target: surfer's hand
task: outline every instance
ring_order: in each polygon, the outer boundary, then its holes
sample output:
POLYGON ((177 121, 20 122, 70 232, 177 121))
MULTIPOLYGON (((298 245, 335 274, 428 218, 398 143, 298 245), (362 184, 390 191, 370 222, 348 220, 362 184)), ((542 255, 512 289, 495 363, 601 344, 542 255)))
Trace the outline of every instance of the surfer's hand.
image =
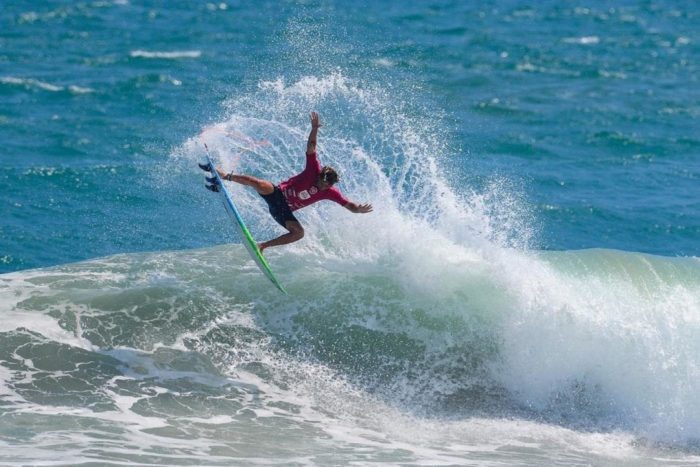
POLYGON ((262 243, 258 243, 257 245, 261 253, 263 252, 263 251, 266 247, 265 242, 260 242, 262 243))
POLYGON ((367 203, 360 205, 357 208, 357 212, 360 213, 367 213, 372 212, 373 208, 371 204, 367 203))
POLYGON ((354 213, 367 213, 372 212, 373 208, 371 204, 367 203, 363 204, 359 204, 359 205, 353 202, 348 202, 345 206, 347 209, 354 213))
POLYGON ((316 112, 311 112, 310 116, 312 129, 317 129, 321 127, 322 125, 320 121, 319 114, 316 112))

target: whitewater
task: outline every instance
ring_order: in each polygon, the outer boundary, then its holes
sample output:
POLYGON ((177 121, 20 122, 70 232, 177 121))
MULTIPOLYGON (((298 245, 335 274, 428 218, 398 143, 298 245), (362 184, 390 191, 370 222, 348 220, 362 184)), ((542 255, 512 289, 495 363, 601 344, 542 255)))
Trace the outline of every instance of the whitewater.
MULTIPOLYGON (((66 265, 0 275, 1 333, 2 463, 19 464, 83 463, 181 465, 374 463, 450 465, 559 464, 637 465, 642 461, 694 464, 700 460, 694 453, 700 434, 699 375, 700 327, 700 264, 696 258, 672 258, 612 250, 540 251, 528 247, 536 234, 526 202, 503 180, 495 179, 483 190, 455 189, 443 162, 447 149, 435 119, 408 117, 382 87, 361 87, 338 71, 325 76, 307 76, 296 82, 261 81, 254 92, 228 100, 220 116, 172 150, 168 172, 150 171, 151 184, 165 186, 172 171, 188 174, 192 183, 202 183, 197 167, 205 142, 225 169, 281 180, 301 168, 310 107, 327 117, 319 139, 320 160, 339 168, 342 190, 353 199, 372 201, 376 213, 357 217, 331 204, 299 212, 308 233, 302 242, 266 253, 289 296, 270 286, 235 237, 221 206, 204 193, 192 203, 222 236, 222 244, 193 250, 122 254, 66 265)), ((254 233, 272 236, 277 228, 257 194, 233 184, 231 190, 254 233)))

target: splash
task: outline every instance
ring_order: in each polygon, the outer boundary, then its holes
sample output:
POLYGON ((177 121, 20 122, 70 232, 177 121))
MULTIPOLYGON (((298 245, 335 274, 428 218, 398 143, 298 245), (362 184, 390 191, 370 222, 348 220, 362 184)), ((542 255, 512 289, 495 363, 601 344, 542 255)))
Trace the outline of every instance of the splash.
MULTIPOLYGON (((325 246, 323 257, 336 256, 374 261, 382 255, 397 257, 421 244, 421 254, 446 258, 442 244, 458 245, 468 257, 476 249, 511 247, 524 248, 532 242, 533 234, 529 214, 520 196, 505 180, 494 179, 481 193, 460 183, 462 179, 454 166, 457 155, 448 146, 449 137, 438 118, 416 104, 411 104, 383 89, 359 84, 338 71, 323 77, 307 76, 289 84, 281 79, 260 82, 255 91, 226 101, 227 116, 204 129, 201 135, 186 143, 185 152, 191 163, 201 149, 201 141, 206 142, 226 169, 251 174, 277 183, 302 170, 310 109, 320 111, 324 125, 319 135, 319 153, 322 163, 336 167, 341 175, 340 188, 349 198, 358 202, 372 202, 376 213, 368 216, 354 216, 336 207, 320 204, 300 212, 301 223, 307 226, 306 253, 320 243, 325 246)), ((234 185, 233 189, 259 232, 274 231, 275 226, 256 195, 234 185)))

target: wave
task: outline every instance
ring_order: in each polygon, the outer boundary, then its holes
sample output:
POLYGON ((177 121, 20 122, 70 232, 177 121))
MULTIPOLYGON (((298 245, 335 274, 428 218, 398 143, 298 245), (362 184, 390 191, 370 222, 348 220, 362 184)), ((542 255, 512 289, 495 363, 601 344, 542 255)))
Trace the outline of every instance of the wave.
MULTIPOLYGON (((224 117, 187 142, 176 156, 192 166, 205 140, 226 169, 281 180, 300 169, 308 108, 319 110, 325 123, 318 141, 321 161, 340 169, 342 190, 353 200, 374 202, 376 216, 353 216, 333 206, 321 206, 302 211, 299 219, 308 227, 306 240, 271 255, 272 264, 294 297, 288 302, 274 299, 275 321, 289 327, 267 329, 302 347, 307 354, 352 375, 351 380, 413 410, 446 413, 481 411, 530 416, 584 429, 624 429, 652 439, 683 443, 700 436, 699 407, 691 396, 695 391, 700 279, 697 259, 667 258, 608 250, 569 252, 539 252, 534 249, 537 225, 522 196, 505 180, 493 178, 474 190, 450 170, 455 154, 443 142, 449 138, 439 120, 415 101, 355 81, 339 72, 322 77, 307 76, 289 83, 281 79, 260 82, 257 89, 230 100, 224 117)), ((232 189, 256 232, 274 232, 275 226, 256 194, 234 185, 232 189)))
POLYGON ((695 259, 669 258, 607 250, 531 253, 504 251, 500 260, 455 251, 424 266, 421 277, 406 271, 400 262, 381 261, 350 265, 287 253, 271 255, 278 274, 291 294, 285 297, 269 286, 239 244, 201 250, 123 255, 54 268, 0 275, 0 301, 7 312, 1 326, 4 391, 19 400, 35 399, 38 386, 66 388, 67 378, 82 388, 56 392, 62 406, 114 405, 114 401, 98 388, 116 375, 145 378, 224 382, 239 372, 252 370, 268 384, 283 388, 303 384, 311 368, 322 384, 331 388, 339 377, 356 389, 412 414, 451 419, 484 415, 542 420, 586 431, 624 430, 642 438, 680 444, 700 439, 697 356, 700 333, 697 311, 700 300, 700 263, 695 259), (123 360, 139 357, 139 364, 123 360))

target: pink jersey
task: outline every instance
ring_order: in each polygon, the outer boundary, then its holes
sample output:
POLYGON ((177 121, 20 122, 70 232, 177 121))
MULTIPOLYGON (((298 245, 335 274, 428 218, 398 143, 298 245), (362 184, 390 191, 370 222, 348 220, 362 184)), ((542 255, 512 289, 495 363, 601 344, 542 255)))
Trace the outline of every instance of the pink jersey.
POLYGON ((279 187, 283 194, 291 210, 294 211, 324 199, 331 200, 343 206, 349 202, 335 186, 325 190, 319 190, 316 186, 321 170, 321 166, 316 153, 306 154, 306 166, 304 171, 279 184, 279 187))

